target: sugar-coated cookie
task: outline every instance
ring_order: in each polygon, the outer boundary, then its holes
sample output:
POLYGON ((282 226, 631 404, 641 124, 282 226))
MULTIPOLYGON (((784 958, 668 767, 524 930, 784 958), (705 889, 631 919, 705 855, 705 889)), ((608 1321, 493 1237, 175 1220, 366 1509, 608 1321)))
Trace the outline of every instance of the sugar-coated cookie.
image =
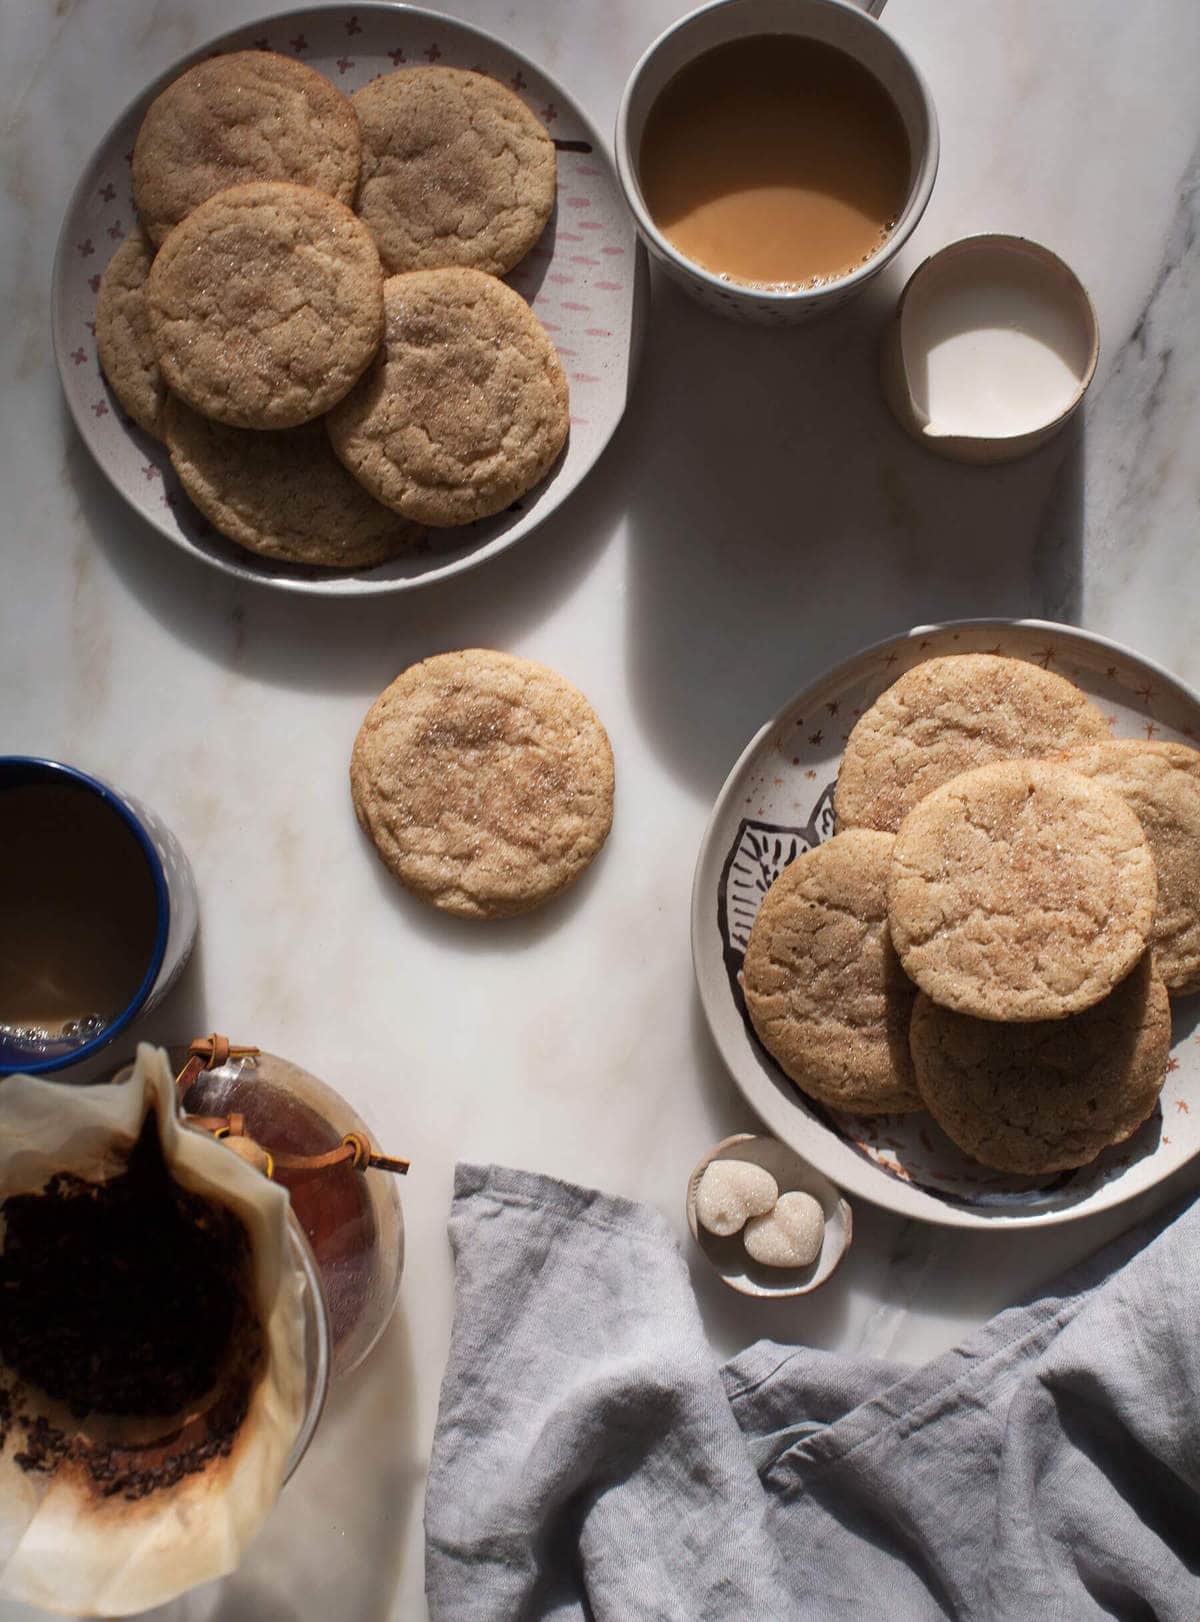
POLYGON ((252 180, 281 180, 314 187, 350 205, 358 182, 362 144, 357 117, 349 100, 317 71, 297 61, 271 52, 243 51, 216 56, 194 65, 162 91, 147 111, 136 139, 132 162, 132 187, 142 226, 153 243, 161 243, 172 228, 210 197, 232 186, 252 180))
POLYGON ((1182 995, 1200 991, 1200 751, 1177 743, 1131 739, 1113 739, 1063 756, 1064 763, 1122 796, 1138 816, 1154 854, 1158 879, 1158 900, 1150 939, 1157 968, 1171 994, 1182 995))
POLYGON ((566 440, 569 423, 567 382, 554 346, 526 302, 505 283, 474 269, 447 269, 392 276, 384 284, 386 330, 382 348, 362 380, 326 420, 335 452, 374 497, 417 522, 438 527, 464 524, 502 511, 545 477, 566 440))
POLYGON ((695 1214, 700 1225, 716 1236, 727 1237, 739 1232, 749 1218, 764 1214, 774 1208, 779 1198, 779 1189, 776 1180, 766 1169, 751 1162, 734 1159, 716 1159, 707 1165, 695 1190, 695 1214))
POLYGON ((1104 717, 1083 692, 1062 677, 1026 661, 982 652, 931 658, 906 672, 863 714, 850 733, 841 763, 834 799, 838 830, 861 825, 895 833, 905 815, 923 796, 961 772, 998 760, 1047 757, 1077 746, 1108 740, 1109 730, 1104 717))
POLYGON ((923 994, 917 999, 910 1031, 915 1073, 924 1102, 942 1129, 965 1153, 998 1170, 1025 1175, 1050 1174, 1086 1164, 1109 1145, 1128 1138, 1152 1112, 1165 1077, 1172 1033, 1166 989, 1148 953, 1113 991, 1085 1012, 1063 1019, 1010 1025, 978 1020, 939 1006, 923 994))
POLYGON ((1157 888, 1154 858, 1136 815, 1121 797, 1062 764, 1012 760, 981 767, 954 778, 918 802, 903 821, 895 840, 887 887, 890 933, 907 974, 937 1003, 984 1020, 1019 1021, 1060 1018, 1081 1011, 1106 996, 1142 956, 1153 921, 1157 888))
POLYGON ((477 649, 436 655, 404 671, 372 705, 355 740, 350 771, 352 794, 359 822, 392 872, 411 892, 444 911, 474 918, 494 918, 524 912, 551 898, 577 880, 605 842, 612 821, 614 782, 612 753, 605 730, 584 696, 556 673, 539 664, 501 652, 477 649))
POLYGON ((383 331, 382 272, 371 235, 349 209, 321 191, 279 182, 254 182, 217 193, 174 229, 157 254, 145 286, 157 360, 169 387, 201 414, 238 427, 264 429, 293 427, 323 414, 346 395, 375 356, 383 331))
POLYGON ((99 364, 119 403, 137 425, 159 440, 164 438, 161 417, 168 393, 156 359, 146 304, 145 285, 155 251, 139 229, 125 239, 110 260, 102 276, 96 303, 96 336, 99 364))
POLYGON ((799 856, 775 880, 761 904, 748 940, 743 969, 743 990, 754 1031, 788 1076, 809 1096, 828 1106, 861 1114, 913 1110, 921 1107, 912 1074, 907 1034, 914 989, 901 968, 891 942, 887 918, 886 885, 894 843, 893 836, 870 830, 850 830, 799 856))
POLYGON ((820 1255, 824 1237, 824 1215, 819 1203, 810 1193, 790 1191, 781 1195, 773 1208, 765 1214, 751 1217, 746 1224, 743 1239, 746 1251, 752 1259, 766 1266, 785 1268, 810 1266, 820 1255))
POLYGON ((398 70, 368 83, 351 97, 363 134, 363 163, 356 208, 373 232, 388 273, 466 265, 500 276, 518 263, 540 237, 554 205, 557 160, 553 141, 539 120, 509 88, 485 74, 444 67, 418 66, 398 70))
POLYGON ((188 496, 222 534, 257 554, 293 563, 334 568, 370 567, 398 554, 420 537, 422 530, 373 500, 334 457, 322 423, 316 422, 289 429, 264 431, 236 428, 204 418, 172 396, 164 414, 165 433, 174 467, 188 496))

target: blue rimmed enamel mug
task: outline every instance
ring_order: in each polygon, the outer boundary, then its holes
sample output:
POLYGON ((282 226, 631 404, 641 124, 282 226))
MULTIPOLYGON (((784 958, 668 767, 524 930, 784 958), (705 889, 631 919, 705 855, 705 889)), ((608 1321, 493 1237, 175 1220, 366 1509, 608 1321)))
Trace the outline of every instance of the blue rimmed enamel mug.
MULTIPOLYGON (((175 836, 157 814, 130 795, 74 767, 53 760, 22 756, 0 756, 0 796, 15 789, 39 784, 66 787, 97 799, 131 833, 148 872, 154 898, 153 942, 139 982, 123 1007, 111 1016, 82 1020, 56 1031, 0 1020, 0 1076, 19 1072, 42 1074, 63 1070, 95 1053, 128 1027, 137 1016, 148 1012, 161 1001, 185 967, 195 938, 198 919, 197 895, 190 865, 175 836)), ((2 928, 3 901, 0 897, 0 924, 2 928)))

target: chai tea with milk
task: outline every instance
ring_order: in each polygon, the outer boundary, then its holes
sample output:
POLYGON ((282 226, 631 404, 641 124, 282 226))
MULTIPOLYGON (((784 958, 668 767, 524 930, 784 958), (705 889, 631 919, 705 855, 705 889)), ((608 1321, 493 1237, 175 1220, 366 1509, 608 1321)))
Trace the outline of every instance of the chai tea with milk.
POLYGON ((869 260, 887 240, 904 209, 910 185, 911 157, 904 124, 894 103, 873 75, 845 52, 811 39, 788 35, 762 35, 719 45, 683 67, 668 83, 649 112, 641 144, 639 170, 645 204, 658 227, 680 252, 710 273, 743 285, 807 288, 842 278, 869 260))

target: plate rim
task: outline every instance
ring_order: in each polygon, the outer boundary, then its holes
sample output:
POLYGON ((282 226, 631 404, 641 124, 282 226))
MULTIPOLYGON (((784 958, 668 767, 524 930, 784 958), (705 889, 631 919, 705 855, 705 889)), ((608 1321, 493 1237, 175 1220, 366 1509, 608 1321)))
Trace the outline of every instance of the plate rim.
MULTIPOLYGON (((1131 1190, 1098 1207, 1086 1204, 1021 1215, 998 1209, 978 1210, 933 1202, 935 1210, 911 1210, 889 1197, 893 1192, 889 1178, 873 1166, 850 1164, 846 1171, 826 1165, 819 1139, 816 1152, 783 1136, 745 1083, 734 1055, 723 1038, 702 975, 703 935, 711 922, 709 874, 718 828, 734 783, 767 736, 779 729, 784 718, 814 689, 836 682, 865 659, 932 633, 1021 629, 1047 633, 1086 647, 1106 649, 1148 670, 1178 697, 1200 712, 1200 694, 1155 660, 1106 635, 1077 626, 1035 618, 982 616, 923 623, 866 644, 838 663, 818 673, 780 705, 756 731, 734 761, 715 797, 698 849, 693 875, 690 912, 691 950, 694 982, 710 1037, 736 1090, 763 1126, 847 1192, 907 1220, 975 1232, 1009 1233, 1019 1229, 1044 1228, 1093 1217, 1150 1194, 1162 1178, 1145 1188, 1131 1190)), ((1190 1154, 1163 1177, 1173 1174, 1200 1155, 1200 1141, 1190 1154)))
POLYGON ((208 553, 134 505, 114 471, 94 451, 85 432, 85 422, 66 384, 69 349, 62 323, 70 219, 86 197, 85 187, 98 154, 110 144, 118 128, 140 102, 154 97, 190 65, 250 29, 271 27, 289 19, 344 13, 401 13, 412 19, 451 27, 505 52, 546 81, 571 108, 609 172, 621 206, 627 210, 613 153, 607 140, 574 95, 553 75, 492 31, 445 12, 396 0, 328 0, 322 4, 297 5, 246 19, 184 52, 124 104, 88 153, 66 203, 57 236, 50 281, 50 335, 62 395, 75 431, 90 459, 131 513, 186 555, 240 583, 307 596, 351 600, 413 591, 440 584, 482 566, 529 536, 571 500, 603 458, 625 416, 644 357, 650 297, 649 263, 641 236, 632 229, 634 267, 626 391, 622 405, 575 484, 558 495, 528 526, 516 525, 469 554, 416 575, 375 581, 369 575, 353 577, 353 589, 346 590, 346 578, 269 576, 208 553))

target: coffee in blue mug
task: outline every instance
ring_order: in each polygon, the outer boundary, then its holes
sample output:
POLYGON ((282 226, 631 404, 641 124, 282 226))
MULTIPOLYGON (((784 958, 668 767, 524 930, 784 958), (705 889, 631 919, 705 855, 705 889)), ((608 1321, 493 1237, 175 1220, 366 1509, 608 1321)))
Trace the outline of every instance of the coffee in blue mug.
POLYGON ((0 1073, 55 1071, 77 1062, 101 1047, 162 998, 184 966, 195 935, 197 906, 190 866, 173 835, 153 812, 100 780, 57 762, 26 757, 0 757, 0 1073))

